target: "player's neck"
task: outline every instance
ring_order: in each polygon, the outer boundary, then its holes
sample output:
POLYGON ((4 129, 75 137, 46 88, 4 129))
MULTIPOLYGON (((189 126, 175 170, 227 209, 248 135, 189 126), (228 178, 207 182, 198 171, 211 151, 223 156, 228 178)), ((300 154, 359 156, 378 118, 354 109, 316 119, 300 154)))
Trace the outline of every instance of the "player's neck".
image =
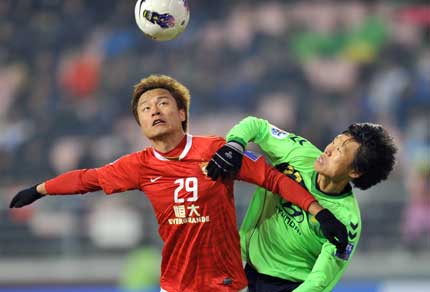
POLYGON ((318 173, 317 181, 318 189, 325 193, 330 194, 338 194, 342 193, 345 189, 349 182, 349 180, 347 179, 339 181, 335 181, 326 176, 319 174, 318 173))
POLYGON ((158 152, 165 153, 170 151, 180 144, 180 142, 184 139, 185 135, 185 133, 181 131, 181 132, 174 133, 154 139, 151 139, 151 143, 152 145, 158 152))

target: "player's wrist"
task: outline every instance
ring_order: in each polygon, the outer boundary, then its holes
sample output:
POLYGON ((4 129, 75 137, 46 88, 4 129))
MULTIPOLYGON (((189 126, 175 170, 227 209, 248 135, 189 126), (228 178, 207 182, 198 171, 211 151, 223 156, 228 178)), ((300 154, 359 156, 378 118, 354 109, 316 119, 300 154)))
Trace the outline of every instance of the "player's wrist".
POLYGON ((321 209, 315 216, 315 217, 319 222, 323 221, 327 221, 328 220, 333 219, 334 215, 327 209, 321 209))
POLYGON ((40 183, 42 184, 39 184, 35 186, 36 188, 35 187, 36 192, 40 195, 46 195, 48 194, 46 188, 45 183, 40 183))
POLYGON ((315 200, 309 205, 308 209, 308 213, 316 217, 321 211, 326 210, 318 203, 319 202, 315 200))
POLYGON ((241 138, 239 137, 230 137, 232 138, 227 138, 227 143, 229 143, 233 142, 239 144, 243 150, 246 149, 247 142, 241 138))
POLYGON ((232 148, 236 151, 241 154, 243 154, 245 147, 238 142, 235 141, 231 141, 227 143, 228 146, 232 148))

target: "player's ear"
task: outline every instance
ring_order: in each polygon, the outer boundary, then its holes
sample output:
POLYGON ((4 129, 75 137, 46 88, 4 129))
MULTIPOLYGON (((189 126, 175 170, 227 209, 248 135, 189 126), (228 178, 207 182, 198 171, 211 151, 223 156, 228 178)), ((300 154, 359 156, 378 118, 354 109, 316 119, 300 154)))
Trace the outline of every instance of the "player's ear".
POLYGON ((352 179, 354 179, 359 178, 362 174, 362 173, 357 171, 353 169, 351 169, 349 173, 349 177, 352 179))
POLYGON ((179 109, 179 114, 181 122, 184 122, 186 119, 186 114, 184 109, 179 109))

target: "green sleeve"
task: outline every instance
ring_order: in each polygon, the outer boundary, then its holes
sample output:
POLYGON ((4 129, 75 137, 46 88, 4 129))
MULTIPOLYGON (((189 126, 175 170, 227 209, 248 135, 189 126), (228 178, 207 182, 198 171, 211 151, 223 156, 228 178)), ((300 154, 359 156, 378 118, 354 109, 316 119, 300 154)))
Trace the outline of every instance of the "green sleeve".
POLYGON ((241 143, 244 147, 250 142, 254 142, 258 140, 262 141, 266 133, 266 129, 269 123, 265 120, 250 116, 248 116, 233 127, 228 133, 226 137, 227 143, 233 140, 241 143))
POLYGON ((302 162, 307 159, 314 161, 320 152, 317 148, 304 138, 282 130, 271 124, 266 120, 250 116, 244 119, 233 127, 227 135, 227 141, 229 142, 234 140, 246 146, 249 142, 253 142, 259 145, 261 149, 268 157, 274 165, 287 161, 292 164, 302 162))
MULTIPOLYGON (((300 286, 293 290, 293 292, 331 292, 341 278, 351 260, 352 256, 355 251, 354 247, 346 260, 342 259, 334 255, 336 249, 334 245, 328 242, 326 242, 322 247, 322 249, 315 263, 311 272, 300 286)), ((356 246, 358 240, 358 236, 353 244, 356 246)))

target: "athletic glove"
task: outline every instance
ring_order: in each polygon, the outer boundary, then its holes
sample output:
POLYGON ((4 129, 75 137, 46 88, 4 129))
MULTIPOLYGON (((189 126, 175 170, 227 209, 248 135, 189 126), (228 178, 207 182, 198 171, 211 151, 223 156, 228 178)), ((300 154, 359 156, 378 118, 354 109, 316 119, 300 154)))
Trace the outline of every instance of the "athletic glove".
POLYGON ((229 178, 234 178, 237 174, 241 168, 244 149, 242 145, 236 142, 232 141, 227 143, 219 149, 213 156, 206 168, 207 174, 212 180, 216 180, 220 175, 222 179, 229 178))
POLYGON ((16 194, 12 200, 9 207, 12 208, 19 208, 28 205, 41 198, 45 196, 37 192, 37 188, 36 190, 37 185, 34 186, 29 188, 21 191, 16 194))
POLYGON ((320 224, 321 229, 324 235, 330 242, 336 246, 337 252, 342 253, 344 252, 348 244, 348 239, 347 230, 344 224, 342 224, 328 209, 324 209, 317 213, 315 217, 320 224))

